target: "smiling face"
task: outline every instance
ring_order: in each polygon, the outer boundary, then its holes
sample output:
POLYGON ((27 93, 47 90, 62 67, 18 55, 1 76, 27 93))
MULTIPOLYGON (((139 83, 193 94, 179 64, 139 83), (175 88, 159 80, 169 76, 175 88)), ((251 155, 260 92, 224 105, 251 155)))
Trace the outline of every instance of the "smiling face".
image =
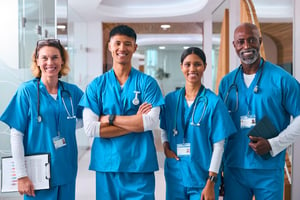
POLYGON ((201 79, 206 68, 206 65, 201 58, 197 55, 193 53, 186 56, 181 64, 181 69, 183 73, 186 80, 186 83, 189 83, 195 85, 201 85, 201 79))
POLYGON ((41 72, 41 77, 46 77, 50 78, 53 77, 58 78, 58 75, 62 67, 63 63, 62 57, 61 57, 59 49, 54 47, 49 46, 45 46, 41 48, 40 47, 38 54, 37 60, 37 64, 40 68, 41 72))
POLYGON ((259 32, 256 26, 252 24, 243 24, 236 28, 236 29, 234 33, 234 39, 233 44, 237 54, 239 57, 242 63, 249 65, 253 64, 259 57, 259 51, 261 43, 261 37, 259 36, 259 32))
POLYGON ((118 34, 111 37, 111 38, 108 46, 112 56, 113 60, 113 64, 114 66, 119 64, 120 65, 125 65, 131 67, 131 61, 133 54, 136 50, 137 49, 137 45, 135 42, 134 38, 129 37, 125 35, 118 34))

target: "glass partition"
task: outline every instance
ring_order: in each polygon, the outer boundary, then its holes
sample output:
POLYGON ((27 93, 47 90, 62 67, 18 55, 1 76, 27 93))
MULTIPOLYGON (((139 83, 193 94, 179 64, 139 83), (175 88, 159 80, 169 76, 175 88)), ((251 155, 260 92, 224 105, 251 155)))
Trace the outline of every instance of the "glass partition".
MULTIPOLYGON (((18 10, 18 32, 18 49, 15 49, 15 54, 18 59, 18 66, 9 66, 5 61, 0 59, 0 88, 1 92, 0 105, 0 113, 1 115, 15 93, 21 83, 32 78, 32 75, 30 70, 31 60, 31 56, 35 47, 37 40, 44 38, 56 37, 55 1, 41 0, 18 0, 18 2, 15 6, 18 10)), ((0 157, 9 156, 11 155, 10 150, 10 131, 8 126, 0 121, 0 157)), ((0 199, 4 198, 23 199, 17 192, 12 193, 0 193, 0 199)), ((15 9, 11 7, 8 9, 15 9)))
POLYGON ((180 66, 180 59, 181 55, 185 48, 193 46, 197 47, 202 48, 202 42, 193 41, 195 43, 177 44, 166 44, 144 45, 139 45, 137 53, 144 55, 144 72, 150 75, 155 78, 158 82, 164 95, 179 88, 183 87, 185 83, 185 79, 181 71, 180 66))
POLYGON ((19 68, 26 68, 30 67, 31 61, 31 56, 35 46, 37 40, 45 38, 56 38, 56 28, 55 5, 55 1, 41 0, 19 0, 19 68))
MULTIPOLYGON (((17 25, 16 29, 7 29, 8 33, 10 30, 12 36, 16 35, 15 40, 19 40, 16 49, 13 45, 12 58, 19 61, 15 64, 10 64, 4 58, 0 57, 0 89, 1 93, 0 104, 0 115, 3 113, 9 102, 22 82, 29 80, 33 78, 30 68, 31 62, 31 57, 36 44, 37 40, 48 38, 56 38, 60 39, 62 44, 68 51, 73 50, 70 54, 71 73, 65 79, 70 80, 74 83, 77 83, 79 74, 86 72, 85 67, 87 62, 86 60, 86 51, 83 51, 85 54, 79 56, 81 60, 79 63, 73 60, 81 51, 77 49, 78 44, 75 42, 79 41, 85 45, 86 43, 86 27, 81 26, 76 29, 76 34, 72 32, 74 40, 72 43, 72 49, 68 50, 68 31, 67 27, 69 18, 68 17, 68 0, 57 0, 53 1, 45 0, 18 0, 17 2, 7 7, 7 12, 13 13, 14 10, 18 11, 17 18, 1 19, 2 20, 10 20, 17 25), (81 36, 80 40, 76 39, 81 36)), ((2 122, 0 122, 0 157, 11 156, 10 145, 10 131, 8 126, 2 122)), ((78 138, 78 145, 81 145, 87 148, 90 142, 83 132, 83 129, 79 129, 77 133, 78 138)), ((24 199, 16 192, 11 193, 0 193, 0 199, 24 199)), ((73 22, 72 22, 73 27, 78 26, 73 22)), ((82 84, 78 84, 79 87, 83 88, 82 84)), ((1 162, 0 164, 0 173, 1 171, 1 162)), ((78 21, 73 18, 74 21, 78 21)))

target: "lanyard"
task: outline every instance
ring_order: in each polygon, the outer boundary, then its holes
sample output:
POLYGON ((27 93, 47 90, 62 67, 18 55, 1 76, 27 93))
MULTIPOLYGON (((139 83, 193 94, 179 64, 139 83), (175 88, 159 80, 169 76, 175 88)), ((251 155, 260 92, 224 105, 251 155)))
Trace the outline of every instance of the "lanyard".
MULTIPOLYGON (((58 99, 62 99, 62 95, 60 98, 61 93, 58 91, 57 96, 58 98, 57 99, 58 101, 54 103, 55 112, 56 126, 57 135, 60 136, 60 112, 59 112, 61 109, 60 110, 61 106, 61 101, 58 99)), ((58 88, 59 91, 60 89, 58 88)))
MULTIPOLYGON (((264 59, 262 59, 260 63, 259 70, 257 70, 256 75, 257 77, 258 75, 258 79, 255 86, 253 90, 251 89, 252 90, 247 90, 247 94, 245 99, 247 107, 247 115, 251 115, 252 113, 251 107, 251 103, 254 97, 254 95, 258 94, 260 89, 260 82, 262 77, 264 64, 264 59)), ((254 84, 250 84, 250 88, 252 85, 254 84)), ((256 78, 255 76, 254 80, 256 78)))

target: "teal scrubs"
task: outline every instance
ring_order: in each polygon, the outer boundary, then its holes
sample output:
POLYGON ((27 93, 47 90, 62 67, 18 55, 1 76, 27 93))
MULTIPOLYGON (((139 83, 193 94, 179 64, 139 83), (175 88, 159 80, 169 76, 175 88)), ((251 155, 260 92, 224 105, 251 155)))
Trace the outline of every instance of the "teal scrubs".
MULTIPOLYGON (((185 96, 185 88, 169 93, 165 98, 165 105, 162 110, 161 117, 161 123, 160 127, 166 131, 171 150, 177 154, 177 144, 190 143, 190 155, 179 156, 180 160, 178 161, 173 158, 166 158, 165 165, 166 194, 166 199, 200 199, 201 193, 206 184, 208 176, 211 159, 213 151, 213 144, 222 140, 223 140, 236 131, 235 127, 222 100, 211 91, 202 86, 193 104, 189 107, 184 96, 185 96), (177 129, 177 134, 174 134, 174 129, 177 129), (199 126, 192 124, 196 124, 200 122, 199 126)), ((215 186, 216 199, 218 199, 219 187, 220 181, 215 186)))
MULTIPOLYGON (((44 153, 50 153, 51 165, 51 172, 50 186, 51 188, 69 184, 75 186, 76 177, 77 173, 77 161, 78 157, 76 137, 76 118, 68 119, 68 112, 72 115, 72 111, 70 97, 72 100, 74 113, 77 118, 82 118, 82 108, 78 107, 78 104, 84 92, 76 86, 65 82, 59 81, 57 99, 56 101, 48 92, 41 80, 38 85, 38 79, 34 79, 24 83, 20 86, 2 115, 1 114, 0 120, 7 124, 10 128, 14 128, 24 134, 23 141, 25 155, 44 153), (57 149, 54 147, 53 138, 57 137, 60 133, 61 138, 65 139, 66 145, 57 149), (42 122, 38 122, 38 106, 42 118, 42 122), (67 110, 65 108, 62 99, 64 100, 67 110), (37 88, 39 84, 39 93, 37 88), (38 97, 40 101, 38 105, 38 97)), ((43 195, 39 195, 39 191, 36 191, 36 199, 45 199, 43 195)), ((73 191, 75 197, 75 187, 73 191)), ((69 198, 60 198, 63 199, 71 199, 69 198)))
MULTIPOLYGON (((99 116, 112 114, 129 116, 136 114, 140 105, 145 102, 150 104, 154 107, 163 105, 164 101, 159 87, 156 81, 152 77, 140 72, 133 67, 126 82, 122 89, 115 75, 113 69, 94 79, 88 86, 84 95, 81 100, 80 105, 89 108, 99 116), (133 100, 138 97, 138 104, 134 105, 133 100)), ((158 169, 158 164, 152 131, 144 131, 146 132, 132 133, 120 137, 110 138, 94 138, 91 153, 91 159, 89 169, 101 173, 153 173, 158 169)), ((97 184, 100 187, 107 187, 107 192, 112 190, 108 188, 114 185, 107 185, 101 182, 103 180, 97 177, 97 184)), ((151 177, 148 182, 152 185, 151 190, 147 190, 148 187, 144 187, 146 193, 150 193, 154 194, 154 181, 151 177)), ((127 181, 127 184, 141 184, 140 182, 136 182, 132 179, 121 179, 127 181)), ((97 199, 101 197, 100 190, 97 189, 97 199)), ((117 193, 119 189, 115 187, 117 193)), ((108 174, 107 177, 113 177, 108 174)))
POLYGON ((255 184, 256 180, 271 178, 275 185, 273 187, 277 189, 275 195, 272 190, 268 190, 268 180, 262 181, 259 189, 264 188, 265 192, 264 196, 272 195, 277 197, 269 199, 283 199, 283 172, 285 160, 285 151, 283 151, 276 156, 266 160, 256 154, 248 144, 250 141, 247 135, 251 128, 241 128, 240 123, 240 117, 249 113, 256 117, 256 123, 266 115, 272 122, 279 133, 289 125, 291 116, 295 117, 300 115, 300 89, 298 81, 281 68, 267 61, 262 60, 259 68, 249 88, 247 88, 244 82, 242 70, 236 69, 224 77, 219 86, 219 95, 224 100, 228 96, 226 103, 229 110, 235 111, 235 107, 238 101, 238 108, 236 112, 232 112, 231 116, 238 130, 238 133, 229 137, 226 146, 224 154, 224 164, 225 168, 231 168, 225 176, 225 198, 228 199, 251 199, 254 193, 257 199, 263 198, 262 194, 253 192, 259 184, 255 184), (260 170, 260 173, 253 174, 250 179, 255 183, 242 183, 244 189, 248 191, 248 197, 244 198, 243 191, 239 197, 238 192, 230 192, 228 188, 234 188, 238 184, 244 181, 229 172, 236 168, 241 173, 248 174, 252 169, 260 170), (235 89, 230 89, 236 75, 235 83, 238 90, 238 98, 237 98, 235 89), (261 75, 260 83, 258 85, 259 90, 255 94, 254 89, 258 81, 261 75), (227 181, 233 181, 238 180, 236 184, 226 184, 227 181), (281 177, 279 182, 274 179, 281 177), (274 169, 278 174, 274 175, 274 169))

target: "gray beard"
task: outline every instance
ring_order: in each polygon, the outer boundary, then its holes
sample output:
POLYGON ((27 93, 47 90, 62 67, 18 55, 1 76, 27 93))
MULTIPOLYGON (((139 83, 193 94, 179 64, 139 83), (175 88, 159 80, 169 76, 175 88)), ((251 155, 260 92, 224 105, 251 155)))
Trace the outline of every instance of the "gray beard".
POLYGON ((248 64, 253 64, 258 58, 259 54, 258 50, 254 48, 249 49, 240 51, 239 56, 242 63, 246 64, 250 65, 248 64), (249 52, 250 51, 252 52, 252 56, 249 57, 247 56, 242 55, 246 52, 249 52))

